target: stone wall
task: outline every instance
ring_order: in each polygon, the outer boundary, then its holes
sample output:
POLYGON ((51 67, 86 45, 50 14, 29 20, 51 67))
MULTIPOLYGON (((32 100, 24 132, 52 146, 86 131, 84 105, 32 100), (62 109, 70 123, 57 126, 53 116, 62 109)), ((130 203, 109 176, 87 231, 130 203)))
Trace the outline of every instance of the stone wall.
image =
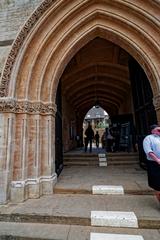
POLYGON ((133 101, 132 96, 132 92, 130 88, 128 91, 128 95, 127 93, 126 96, 125 101, 122 102, 119 109, 118 114, 121 114, 119 115, 124 114, 130 113, 134 114, 133 101))
POLYGON ((76 147, 76 140, 75 142, 76 134, 76 115, 74 110, 72 106, 67 101, 65 96, 63 96, 62 100, 62 104, 63 122, 63 128, 62 126, 63 132, 63 151, 66 152, 76 147), (72 127, 72 131, 71 129, 72 127))
POLYGON ((3 68, 6 57, 8 55, 9 51, 11 48, 11 46, 3 46, 1 47, 0 48, 0 74, 1 76, 2 68, 3 68))
POLYGON ((22 26, 34 10, 43 0, 0 0, 0 75, 6 58, 8 54, 12 43, 19 31, 22 26))

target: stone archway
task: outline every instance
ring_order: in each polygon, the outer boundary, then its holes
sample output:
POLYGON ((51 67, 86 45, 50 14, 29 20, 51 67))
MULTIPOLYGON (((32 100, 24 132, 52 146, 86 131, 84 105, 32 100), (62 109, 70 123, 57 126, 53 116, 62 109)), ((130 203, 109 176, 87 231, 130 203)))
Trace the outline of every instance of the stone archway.
POLYGON ((0 202, 4 203, 8 200, 19 202, 23 201, 28 198, 37 198, 43 194, 49 194, 53 192, 53 186, 56 181, 54 158, 55 113, 56 113, 55 97, 59 80, 66 66, 70 60, 83 46, 96 37, 100 37, 113 42, 128 51, 140 64, 147 75, 151 85, 154 96, 154 101, 157 112, 157 116, 160 121, 159 104, 159 75, 160 71, 159 58, 160 49, 159 40, 159 26, 160 22, 159 15, 160 8, 157 3, 149 0, 144 4, 138 2, 115 0, 116 1, 91 0, 77 1, 73 0, 69 1, 63 0, 45 0, 33 14, 23 27, 13 45, 5 66, 2 76, 0 88, 0 94, 1 134, 0 143, 1 149, 0 153, 1 159, 0 171, 1 189, 0 202))

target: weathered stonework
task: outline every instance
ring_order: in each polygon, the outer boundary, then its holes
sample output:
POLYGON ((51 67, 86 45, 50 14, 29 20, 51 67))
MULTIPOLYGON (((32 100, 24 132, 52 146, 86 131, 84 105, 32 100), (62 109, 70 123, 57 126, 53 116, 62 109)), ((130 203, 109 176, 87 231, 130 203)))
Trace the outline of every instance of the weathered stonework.
POLYGON ((37 9, 32 15, 23 27, 18 36, 14 42, 12 46, 12 48, 7 59, 7 62, 6 62, 3 76, 1 80, 0 95, 0 97, 4 97, 7 96, 7 91, 10 75, 16 57, 18 52, 22 45, 24 40, 34 25, 42 15, 51 5, 55 0, 45 0, 37 9))
POLYGON ((154 106, 156 110, 159 110, 160 108, 160 94, 155 96, 154 95, 153 102, 154 106))
MULTIPOLYGON (((21 47, 26 37, 32 28, 40 18, 45 12, 47 10, 56 2, 53 0, 45 0, 37 9, 31 16, 24 26, 20 32, 13 45, 10 53, 6 63, 1 82, 0 91, 0 96, 3 97, 7 96, 8 92, 8 87, 10 76, 14 62, 19 50, 21 47)), ((140 59, 138 55, 134 57, 137 57, 138 59, 142 64, 148 74, 149 78, 151 79, 155 77, 151 74, 150 68, 148 72, 148 64, 147 64, 140 59)), ((112 36, 111 37, 112 41, 116 41, 119 39, 112 36)), ((130 7, 137 7, 136 5, 132 4, 131 3, 130 7)), ((137 12, 141 10, 137 8, 137 12)), ((130 46, 132 48, 131 42, 130 44, 129 42, 130 46)), ((155 27, 156 25, 156 20, 155 22, 155 27)), ((123 5, 121 1, 120 4, 122 4, 123 5)), ((156 74, 159 72, 157 71, 158 72, 154 74, 156 74)), ((143 14, 143 12, 140 13, 143 14)), ((77 3, 78 5, 78 0, 77 3)), ((87 3, 86 6, 87 8, 87 3)))
POLYGON ((0 74, 1 74, 5 61, 6 58, 9 53, 9 52, 11 48, 11 46, 3 46, 1 47, 0 45, 0 74))
POLYGON ((17 113, 37 114, 48 115, 52 115, 55 117, 56 112, 56 108, 55 104, 51 103, 34 102, 24 101, 19 101, 7 99, 2 98, 1 100, 0 98, 0 112, 17 113))
POLYGON ((29 198, 38 198, 42 195, 54 194, 53 193, 53 188, 57 181, 57 175, 55 174, 52 176, 42 176, 38 178, 32 179, 26 179, 23 181, 12 181, 11 184, 11 201, 15 203, 22 202, 29 198))
POLYGON ((160 124, 160 94, 156 95, 153 97, 153 104, 155 108, 157 115, 157 119, 160 124))
POLYGON ((1 0, 0 3, 0 30, 1 28, 0 35, 0 44, 4 43, 11 40, 13 41, 16 37, 17 33, 24 24, 25 22, 35 9, 41 4, 43 0, 1 0))
MULTIPOLYGON (((38 197, 42 194, 52 193, 54 183, 56 182, 55 165, 55 119, 56 107, 55 102, 57 87, 61 77, 63 81, 63 93, 68 94, 68 98, 76 108, 73 115, 83 117, 90 103, 90 99, 94 100, 92 95, 89 90, 85 90, 86 97, 81 100, 81 98, 84 87, 78 89, 82 90, 78 93, 73 88, 73 83, 78 85, 81 80, 85 81, 85 77, 79 76, 80 70, 71 76, 66 74, 63 79, 62 75, 67 65, 77 52, 94 39, 101 38, 108 42, 112 42, 111 46, 107 43, 111 50, 110 60, 106 60, 105 56, 101 56, 101 61, 93 62, 93 66, 98 77, 104 73, 105 82, 101 77, 101 98, 113 113, 117 111, 125 112, 121 104, 124 100, 125 92, 125 85, 128 93, 129 86, 128 81, 128 70, 118 60, 120 48, 122 48, 136 59, 145 71, 149 79, 153 92, 153 96, 159 96, 160 76, 160 63, 159 65, 160 41, 160 7, 156 0, 137 1, 111 0, 88 0, 84 1, 80 0, 50 0, 40 1, 36 0, 34 5, 41 3, 40 5, 25 23, 14 41, 3 71, 0 86, 0 132, 1 136, 0 141, 0 181, 1 179, 0 203, 4 203, 10 200, 17 202, 21 202, 28 198, 34 198, 38 197), (118 83, 109 99, 105 101, 105 94, 102 90, 106 89, 107 94, 110 94, 113 86, 113 80, 118 83), (107 68, 107 72, 102 70, 107 68), (112 73, 114 68, 114 76, 112 73)), ((88 79, 94 77, 90 75, 92 71, 90 66, 86 66, 86 71, 84 75, 88 74, 88 79)), ((159 97, 155 97, 155 107, 157 111, 159 120, 159 97)), ((66 112, 67 120, 67 125, 70 120, 66 112)), ((75 64, 81 61, 76 59, 75 64)), ((127 107, 127 111, 131 104, 127 107)))
POLYGON ((0 54, 0 76, 5 63, 5 59, 6 59, 11 49, 11 46, 13 42, 16 37, 19 30, 21 29, 25 22, 38 5, 43 1, 41 0, 31 0, 33 1, 27 0, 1 0, 0 3, 0 54))

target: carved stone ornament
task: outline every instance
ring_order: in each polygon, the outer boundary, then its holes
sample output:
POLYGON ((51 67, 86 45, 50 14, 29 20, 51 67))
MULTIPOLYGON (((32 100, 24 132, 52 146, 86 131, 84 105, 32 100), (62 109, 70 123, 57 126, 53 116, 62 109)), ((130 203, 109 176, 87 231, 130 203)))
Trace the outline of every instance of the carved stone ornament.
POLYGON ((46 0, 42 2, 42 3, 35 11, 31 16, 23 27, 18 36, 13 43, 12 48, 10 52, 3 71, 2 76, 0 87, 0 97, 6 97, 8 93, 8 87, 11 74, 14 63, 20 49, 24 41, 24 40, 32 28, 38 20, 43 14, 55 1, 56 0, 46 0))
POLYGON ((17 113, 37 114, 46 115, 51 115, 55 116, 56 112, 56 105, 52 103, 35 102, 23 101, 17 101, 13 99, 0 99, 0 112, 17 113))
POLYGON ((153 100, 153 104, 155 108, 155 110, 156 110, 160 109, 160 95, 158 95, 154 97, 153 100))

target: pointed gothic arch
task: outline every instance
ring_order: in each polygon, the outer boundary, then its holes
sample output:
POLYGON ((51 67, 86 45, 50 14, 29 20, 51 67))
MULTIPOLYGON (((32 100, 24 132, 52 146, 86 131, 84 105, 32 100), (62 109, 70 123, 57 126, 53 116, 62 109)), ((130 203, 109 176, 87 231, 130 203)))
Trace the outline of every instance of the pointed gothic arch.
POLYGON ((35 11, 25 24, 14 42, 3 71, 0 86, 0 107, 2 135, 0 142, 2 164, 1 162, 2 194, 0 197, 0 202, 5 202, 9 199, 20 202, 28 198, 38 197, 43 194, 52 193, 56 177, 54 163, 54 156, 55 152, 54 145, 54 133, 56 107, 55 100, 58 83, 61 76, 66 66, 70 60, 83 46, 96 37, 100 37, 110 41, 116 44, 124 49, 137 60, 144 70, 148 77, 154 96, 154 102, 158 119, 160 120, 159 106, 160 70, 159 60, 160 46, 160 32, 159 28, 160 22, 159 16, 160 8, 156 1, 152 1, 148 0, 145 6, 140 6, 138 1, 114 1, 92 0, 76 1, 72 0, 68 1, 64 0, 45 0, 35 11))

